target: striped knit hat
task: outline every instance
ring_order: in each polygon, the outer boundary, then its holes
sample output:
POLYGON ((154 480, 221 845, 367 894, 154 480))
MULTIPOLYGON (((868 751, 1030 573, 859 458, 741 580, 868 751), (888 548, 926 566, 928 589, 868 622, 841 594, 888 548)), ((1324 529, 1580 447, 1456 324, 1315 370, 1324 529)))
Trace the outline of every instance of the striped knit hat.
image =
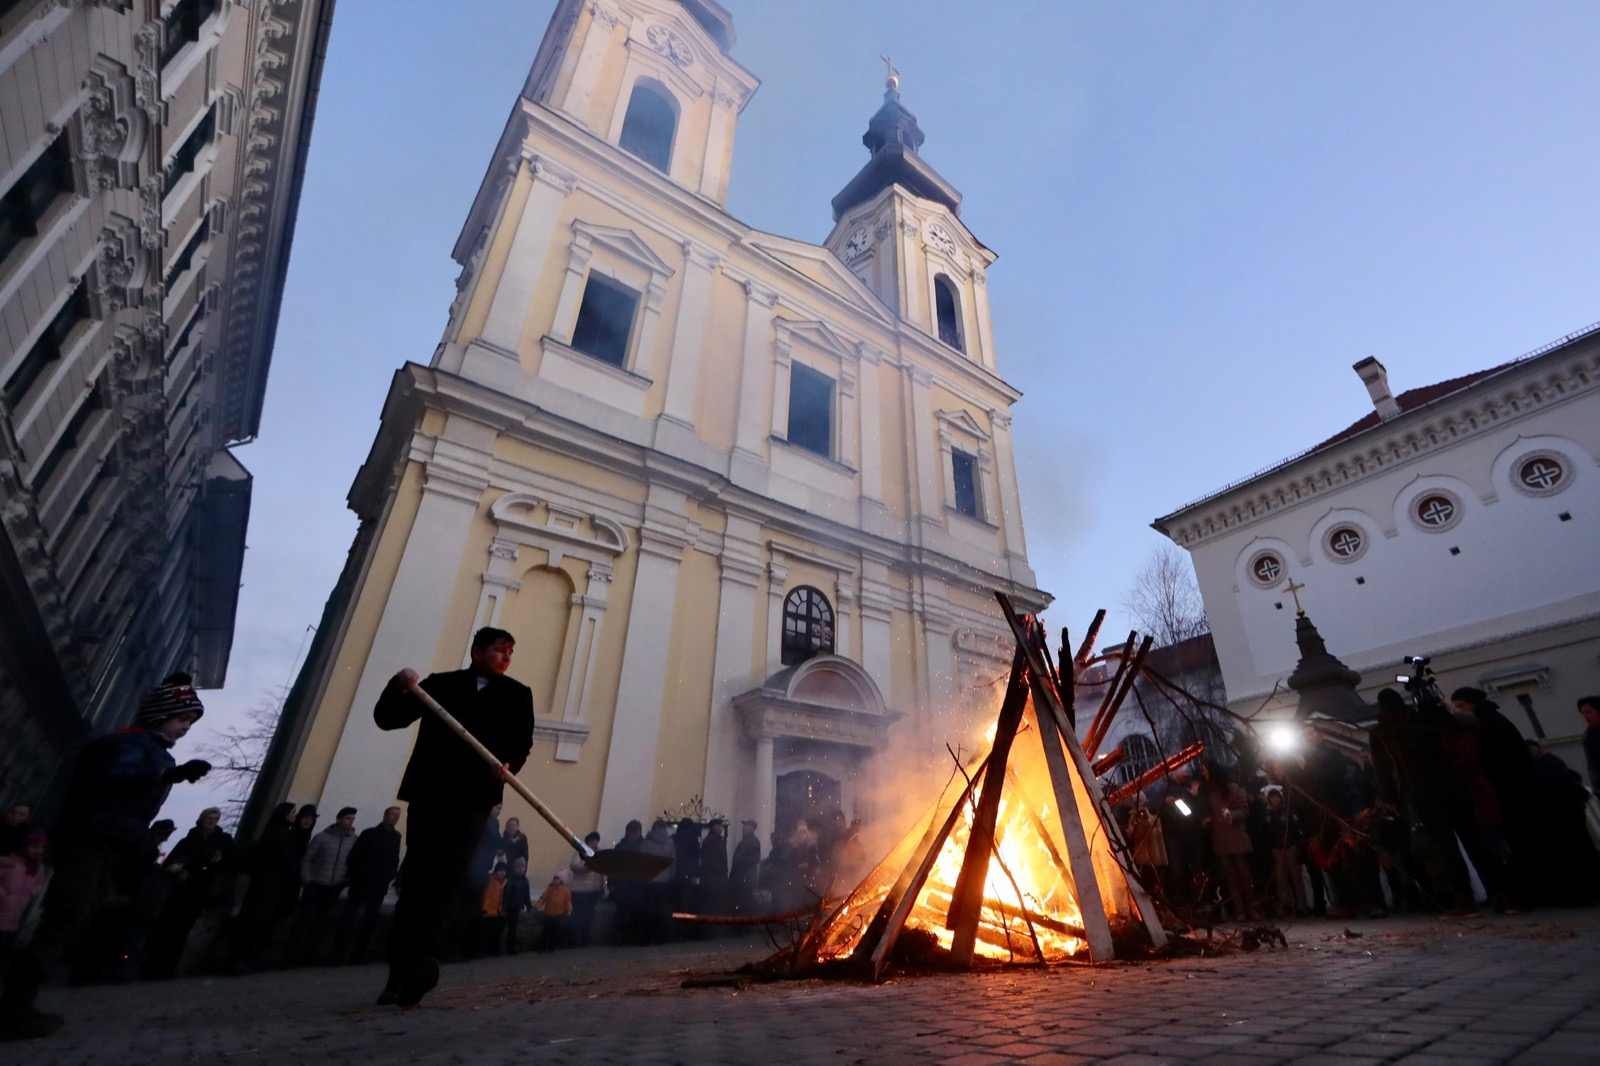
POLYGON ((204 713, 204 708, 193 686, 192 676, 184 673, 175 673, 164 679, 162 683, 145 695, 139 705, 134 722, 136 726, 146 727, 155 725, 168 718, 181 713, 193 713, 197 718, 204 713))

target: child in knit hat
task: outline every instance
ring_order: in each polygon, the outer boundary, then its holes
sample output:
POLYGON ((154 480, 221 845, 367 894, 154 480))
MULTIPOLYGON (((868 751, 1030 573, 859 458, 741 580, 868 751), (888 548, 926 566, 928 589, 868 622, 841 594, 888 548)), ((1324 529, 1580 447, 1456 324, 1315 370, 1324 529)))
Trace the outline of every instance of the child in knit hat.
POLYGON ((141 700, 131 727, 91 739, 77 755, 49 852, 54 871, 45 896, 41 920, 34 938, 13 958, 0 999, 0 1041, 32 1039, 48 1035, 63 1025, 62 1017, 38 1011, 34 1005, 40 983, 54 963, 65 957, 89 928, 118 873, 137 852, 175 782, 196 782, 208 772, 211 764, 195 758, 179 765, 169 752, 205 711, 188 674, 172 674, 141 700))

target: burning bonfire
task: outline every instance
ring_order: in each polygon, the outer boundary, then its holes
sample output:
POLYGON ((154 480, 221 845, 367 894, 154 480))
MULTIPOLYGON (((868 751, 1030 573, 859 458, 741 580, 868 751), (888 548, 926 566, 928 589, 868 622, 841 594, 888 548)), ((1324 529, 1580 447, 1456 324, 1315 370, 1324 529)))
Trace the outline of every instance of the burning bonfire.
POLYGON ((977 957, 1038 965, 1077 957, 1099 962, 1113 958, 1118 948, 1160 950, 1167 941, 1149 898, 1131 874, 1129 849, 1072 727, 1070 669, 1065 694, 1035 619, 1018 616, 1005 596, 996 594, 1018 641, 1009 681, 988 752, 959 767, 934 804, 850 893, 825 906, 820 917, 781 956, 796 969, 845 960, 880 980, 899 942, 920 942, 950 966, 971 967, 977 957))

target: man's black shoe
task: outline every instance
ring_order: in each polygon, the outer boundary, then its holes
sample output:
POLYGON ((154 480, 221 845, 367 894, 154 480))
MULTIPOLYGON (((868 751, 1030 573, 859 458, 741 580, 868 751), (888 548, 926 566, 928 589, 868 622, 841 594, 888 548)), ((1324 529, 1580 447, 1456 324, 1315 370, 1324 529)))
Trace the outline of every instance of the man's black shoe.
POLYGON ((412 963, 399 987, 394 1001, 396 1005, 404 1008, 415 1007, 427 993, 437 986, 439 978, 439 962, 431 957, 423 957, 412 963))

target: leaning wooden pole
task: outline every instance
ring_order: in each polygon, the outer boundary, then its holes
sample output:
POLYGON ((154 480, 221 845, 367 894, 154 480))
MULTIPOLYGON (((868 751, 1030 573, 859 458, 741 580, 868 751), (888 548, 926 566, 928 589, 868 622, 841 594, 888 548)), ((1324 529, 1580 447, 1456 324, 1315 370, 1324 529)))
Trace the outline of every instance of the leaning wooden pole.
POLYGON ((1087 757, 1069 726, 1057 693, 1041 683, 1035 672, 1037 652, 1027 644, 1022 622, 1004 593, 995 594, 1017 639, 1028 653, 1034 703, 1046 756, 1056 789, 1063 828, 1067 833, 1069 853, 1090 944, 1091 958, 1097 960, 1092 934, 1095 926, 1076 857, 1072 855, 1074 834, 1081 843, 1100 923, 1104 923, 1109 954, 1109 923, 1100 893, 1080 814, 1065 764, 1069 756, 1109 842, 1115 842, 1109 851, 1156 951, 1165 947, 1167 939, 1150 898, 1119 856, 1130 854, 1119 827, 1091 771, 1087 757), (1067 785, 1066 800, 1062 800, 1062 784, 1067 785), (1046 728, 1052 722, 1057 728, 1046 728))
POLYGON ((1100 631, 1107 613, 1106 609, 1102 608, 1097 610, 1096 614, 1073 660, 1076 667, 1080 669, 1086 666, 1092 655, 1094 644, 1098 640, 1100 631))
POLYGON ((945 925, 953 935, 951 950, 952 962, 959 967, 970 967, 974 957, 978 925, 982 914, 984 890, 995 841, 995 829, 1001 797, 1006 784, 1005 772, 1011 748, 1026 709, 1029 689, 1023 649, 1018 648, 1015 653, 1008 685, 997 723, 995 738, 990 750, 984 784, 979 796, 961 868, 953 888, 945 925))
POLYGON ((1085 742, 1084 747, 1087 752, 1097 752, 1122 704, 1137 683, 1142 673, 1144 663, 1153 643, 1153 636, 1146 635, 1123 678, 1121 687, 1101 710, 1094 723, 1097 728, 1085 742))

